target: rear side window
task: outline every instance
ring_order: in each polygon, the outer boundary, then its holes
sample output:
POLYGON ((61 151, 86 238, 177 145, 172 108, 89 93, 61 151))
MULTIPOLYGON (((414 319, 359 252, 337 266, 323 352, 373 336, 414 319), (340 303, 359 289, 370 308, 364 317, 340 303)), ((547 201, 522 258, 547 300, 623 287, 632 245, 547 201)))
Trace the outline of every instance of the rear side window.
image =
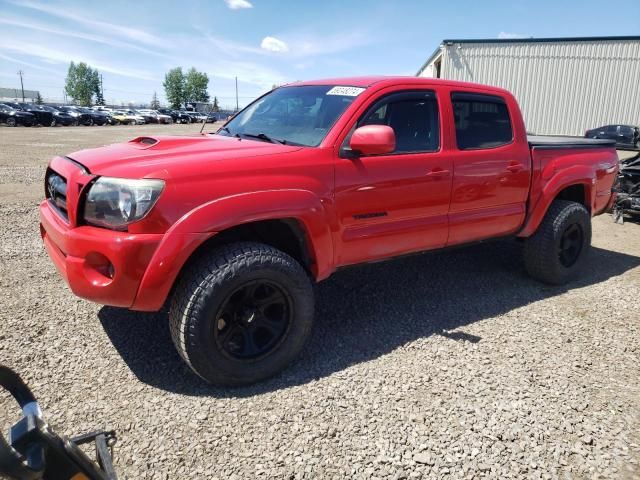
POLYGON ((513 138, 512 127, 507 107, 503 98, 497 96, 462 93, 452 93, 452 100, 456 132, 457 147, 462 150, 493 148, 510 143, 513 138))

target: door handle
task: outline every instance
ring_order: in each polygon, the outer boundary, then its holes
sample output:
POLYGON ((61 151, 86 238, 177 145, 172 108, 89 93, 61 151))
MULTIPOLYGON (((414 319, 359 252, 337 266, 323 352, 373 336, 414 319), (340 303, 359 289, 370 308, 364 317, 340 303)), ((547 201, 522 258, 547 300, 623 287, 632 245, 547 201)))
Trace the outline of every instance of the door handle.
POLYGON ((516 173, 523 169, 524 167, 524 165, 520 163, 512 163, 506 167, 509 172, 516 173))
POLYGON ((449 170, 447 170, 439 168, 434 168, 434 169, 427 173, 426 176, 435 177, 449 175, 449 170))

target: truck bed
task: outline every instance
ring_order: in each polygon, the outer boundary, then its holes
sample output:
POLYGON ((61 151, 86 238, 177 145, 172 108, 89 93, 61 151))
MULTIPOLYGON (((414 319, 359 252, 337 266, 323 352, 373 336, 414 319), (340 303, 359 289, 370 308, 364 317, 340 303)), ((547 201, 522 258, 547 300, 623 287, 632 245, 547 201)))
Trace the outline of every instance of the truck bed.
POLYGON ((528 141, 530 148, 547 149, 570 148, 592 148, 615 147, 615 141, 606 139, 592 139, 579 137, 561 136, 528 135, 528 141))

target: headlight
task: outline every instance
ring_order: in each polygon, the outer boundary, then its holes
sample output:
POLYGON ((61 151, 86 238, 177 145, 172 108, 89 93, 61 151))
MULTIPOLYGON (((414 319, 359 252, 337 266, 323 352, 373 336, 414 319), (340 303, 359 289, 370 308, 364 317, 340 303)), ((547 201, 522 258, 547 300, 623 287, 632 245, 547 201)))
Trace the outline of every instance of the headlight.
POLYGON ((138 180, 101 177, 91 186, 85 201, 84 220, 90 224, 115 229, 123 229, 129 224, 140 220, 149 213, 159 197, 164 187, 164 181, 155 179, 142 179, 138 180))

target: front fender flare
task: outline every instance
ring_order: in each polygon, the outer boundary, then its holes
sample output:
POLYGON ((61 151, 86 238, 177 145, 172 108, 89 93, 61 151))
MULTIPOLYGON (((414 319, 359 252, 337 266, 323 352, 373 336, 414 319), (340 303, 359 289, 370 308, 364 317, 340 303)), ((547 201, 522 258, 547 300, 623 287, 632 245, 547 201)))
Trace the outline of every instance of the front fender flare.
POLYGON ((312 273, 317 281, 329 276, 333 269, 333 245, 329 222, 322 200, 310 191, 294 189, 255 192, 225 197, 203 204, 184 215, 167 231, 155 252, 146 270, 131 309, 145 311, 157 311, 163 306, 176 279, 186 262, 196 249, 215 234, 239 225, 263 220, 294 219, 300 222, 304 228, 309 253, 313 260, 312 273))

